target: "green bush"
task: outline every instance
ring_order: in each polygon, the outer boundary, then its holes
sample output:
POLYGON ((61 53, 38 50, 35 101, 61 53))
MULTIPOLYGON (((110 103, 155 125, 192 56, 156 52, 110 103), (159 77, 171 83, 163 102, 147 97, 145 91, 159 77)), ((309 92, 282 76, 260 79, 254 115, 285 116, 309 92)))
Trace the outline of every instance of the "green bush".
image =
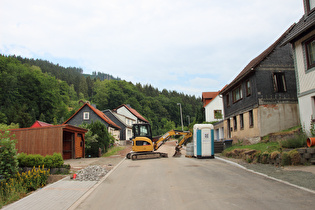
POLYGON ((293 137, 286 140, 281 141, 281 146, 284 148, 294 148, 292 149, 297 148, 304 147, 306 146, 307 138, 308 138, 306 134, 304 133, 301 133, 297 134, 293 137))
POLYGON ((283 152, 281 156, 281 165, 283 166, 287 165, 291 165, 291 161, 290 156, 288 152, 283 152))
POLYGON ((15 139, 11 139, 10 132, 8 131, 3 131, 5 132, 0 132, 0 176, 1 174, 0 180, 3 179, 7 180, 8 179, 15 175, 18 171, 17 151, 15 147, 16 141, 15 139))
POLYGON ((63 166, 64 164, 63 158, 62 157, 60 153, 55 153, 52 155, 46 155, 44 158, 42 155, 36 154, 31 154, 20 153, 18 156, 19 167, 32 167, 45 166, 45 168, 59 168, 63 166))
POLYGON ((293 165, 300 165, 301 163, 301 157, 298 151, 296 150, 292 150, 287 154, 289 154, 292 166, 293 165))

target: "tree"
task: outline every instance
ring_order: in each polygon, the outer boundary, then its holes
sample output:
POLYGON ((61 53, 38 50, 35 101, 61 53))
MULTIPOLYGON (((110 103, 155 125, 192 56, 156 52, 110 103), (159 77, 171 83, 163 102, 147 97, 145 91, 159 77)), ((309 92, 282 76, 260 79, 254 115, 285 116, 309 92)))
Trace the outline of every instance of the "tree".
POLYGON ((4 176, 0 178, 5 178, 3 179, 7 180, 12 177, 15 176, 18 171, 18 170, 17 149, 15 148, 16 140, 11 138, 10 133, 9 131, 3 131, 5 132, 0 132, 0 175, 4 176))

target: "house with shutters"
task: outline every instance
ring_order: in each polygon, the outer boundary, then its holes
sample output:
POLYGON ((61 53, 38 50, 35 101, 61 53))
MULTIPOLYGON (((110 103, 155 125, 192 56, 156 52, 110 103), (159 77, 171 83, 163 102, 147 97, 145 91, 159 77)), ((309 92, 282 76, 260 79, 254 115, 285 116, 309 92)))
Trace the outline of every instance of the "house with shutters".
POLYGON ((251 143, 256 143, 260 141, 262 137, 268 134, 279 131, 299 125, 299 119, 297 93, 293 57, 291 46, 289 44, 282 46, 281 44, 295 25, 292 25, 288 30, 269 47, 249 63, 220 93, 223 97, 224 113, 224 130, 226 139, 241 140, 251 143))
POLYGON ((131 125, 135 123, 148 123, 150 122, 146 119, 139 113, 128 104, 123 104, 112 110, 118 114, 125 116, 126 116, 126 123, 127 125, 131 123, 132 123, 131 125), (130 118, 133 121, 131 122, 130 123, 130 118))
POLYGON ((93 106, 88 102, 84 103, 82 107, 77 110, 70 118, 63 123, 64 124, 74 125, 75 126, 80 125, 84 123, 90 124, 92 122, 100 121, 104 124, 105 124, 108 129, 108 132, 117 140, 121 139, 120 138, 120 132, 121 128, 109 118, 101 111, 99 110, 94 106, 93 106))
POLYGON ((290 32, 284 41, 283 45, 290 43, 293 49, 294 60, 295 64, 295 70, 297 81, 297 94, 299 106, 300 121, 302 126, 306 131, 307 135, 311 136, 311 128, 315 123, 315 0, 304 0, 304 14, 301 18, 296 24, 290 32))

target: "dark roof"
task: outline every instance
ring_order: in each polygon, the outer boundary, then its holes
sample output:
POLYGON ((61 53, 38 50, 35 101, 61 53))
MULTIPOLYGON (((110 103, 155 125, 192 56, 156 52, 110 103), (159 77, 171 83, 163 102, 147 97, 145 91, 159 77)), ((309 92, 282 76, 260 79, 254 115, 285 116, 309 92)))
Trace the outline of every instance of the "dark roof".
POLYGON ((119 129, 122 129, 111 120, 101 111, 92 106, 88 103, 85 103, 80 109, 67 120, 62 124, 65 124, 77 114, 83 107, 87 106, 93 111, 102 119, 109 124, 109 126, 119 129))
POLYGON ((236 84, 240 81, 260 64, 267 56, 273 52, 275 48, 279 45, 292 29, 293 28, 295 24, 293 24, 286 30, 284 34, 282 34, 280 38, 279 38, 269 47, 259 55, 251 61, 248 64, 238 75, 235 79, 222 90, 221 93, 223 93, 227 91, 236 84))
POLYGON ((119 114, 108 109, 106 110, 101 111, 109 118, 112 119, 114 119, 110 117, 112 116, 113 117, 122 124, 126 127, 130 128, 133 127, 128 125, 119 118, 116 116, 119 115, 119 114))
POLYGON ((304 14, 297 24, 295 24, 295 25, 288 35, 283 41, 282 45, 284 45, 290 42, 292 43, 293 42, 298 39, 302 36, 309 31, 314 30, 315 28, 315 12, 313 12, 307 16, 305 15, 304 14))
POLYGON ((140 114, 134 109, 127 105, 123 104, 124 105, 121 105, 115 109, 113 111, 117 112, 117 108, 118 109, 124 106, 126 109, 127 109, 135 116, 139 119, 145 122, 149 123, 149 121, 147 120, 140 114))

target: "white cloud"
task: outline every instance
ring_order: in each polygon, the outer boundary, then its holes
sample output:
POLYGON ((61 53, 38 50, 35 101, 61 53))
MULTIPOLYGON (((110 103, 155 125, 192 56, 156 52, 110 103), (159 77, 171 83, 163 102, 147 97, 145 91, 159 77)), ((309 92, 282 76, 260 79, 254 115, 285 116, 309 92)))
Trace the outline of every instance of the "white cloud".
POLYGON ((298 21, 303 13, 302 0, 236 0, 228 1, 202 0, 136 0, 132 1, 124 0, 93 0, 88 2, 81 0, 67 0, 41 1, 37 0, 23 1, 16 1, 2 0, 0 4, 0 27, 3 29, 0 36, 0 53, 7 54, 14 54, 56 61, 63 65, 70 62, 83 68, 86 72, 99 71, 111 74, 133 82, 150 83, 160 89, 165 88, 190 93, 200 91, 208 91, 220 89, 252 59, 268 47, 294 22, 298 21), (211 78, 209 86, 196 82, 203 78, 211 78), (183 85, 187 80, 193 84, 183 85))

